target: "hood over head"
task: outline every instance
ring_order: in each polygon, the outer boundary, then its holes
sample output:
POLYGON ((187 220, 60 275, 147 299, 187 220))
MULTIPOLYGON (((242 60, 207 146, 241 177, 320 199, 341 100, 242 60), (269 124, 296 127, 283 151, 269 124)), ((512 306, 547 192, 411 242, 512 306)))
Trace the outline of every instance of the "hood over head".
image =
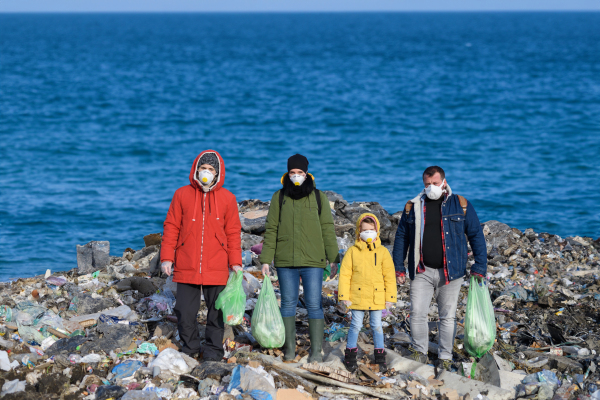
POLYGON ((213 150, 205 150, 198 155, 193 162, 189 176, 190 184, 195 188, 202 191, 206 192, 215 191, 222 187, 224 183, 225 177, 225 165, 223 160, 221 156, 217 151, 213 150), (215 155, 218 161, 218 168, 214 168, 217 170, 217 177, 215 183, 208 187, 203 186, 197 178, 196 173, 200 165, 200 158, 204 155, 210 153, 215 155))
POLYGON ((361 249, 363 249, 373 245, 374 247, 381 246, 380 233, 380 223, 378 219, 374 214, 370 213, 362 213, 358 219, 356 224, 355 245, 361 249), (360 226, 362 222, 365 218, 370 218, 374 220, 377 233, 377 238, 372 244, 368 244, 360 239, 360 226))

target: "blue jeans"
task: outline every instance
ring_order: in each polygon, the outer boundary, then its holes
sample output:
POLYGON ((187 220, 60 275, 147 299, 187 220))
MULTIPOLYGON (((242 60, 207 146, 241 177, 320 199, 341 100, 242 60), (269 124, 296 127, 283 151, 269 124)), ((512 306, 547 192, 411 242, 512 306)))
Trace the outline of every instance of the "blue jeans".
MULTIPOLYGON (((361 310, 355 310, 351 310, 352 316, 351 323, 347 339, 347 348, 353 348, 357 347, 357 342, 359 333, 363 325, 363 322, 365 311, 361 310)), ((370 324, 372 331, 374 343, 374 348, 379 349, 384 349, 384 340, 382 324, 381 320, 382 316, 382 310, 374 310, 372 311, 368 311, 370 315, 370 324)))
POLYGON ((291 317, 296 315, 296 308, 299 298, 300 276, 302 279, 302 283, 304 291, 304 299, 308 313, 308 319, 324 319, 321 296, 322 294, 323 269, 314 267, 286 267, 284 268, 277 268, 277 272, 279 281, 281 296, 281 313, 282 317, 291 317))

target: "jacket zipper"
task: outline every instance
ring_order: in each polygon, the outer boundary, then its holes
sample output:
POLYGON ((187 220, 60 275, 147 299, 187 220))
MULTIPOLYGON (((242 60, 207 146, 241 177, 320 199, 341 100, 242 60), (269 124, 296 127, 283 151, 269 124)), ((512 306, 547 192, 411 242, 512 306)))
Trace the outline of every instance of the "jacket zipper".
POLYGON ((447 264, 446 241, 445 234, 443 233, 445 230, 444 222, 444 217, 443 213, 444 211, 444 207, 447 201, 448 197, 449 196, 446 196, 442 204, 440 211, 441 220, 442 232, 442 245, 443 255, 446 260, 443 267, 445 272, 445 283, 448 284, 450 276, 447 264))
POLYGON ((199 269, 199 273, 201 274, 202 273, 201 264, 202 266, 203 246, 204 235, 205 221, 205 205, 206 193, 203 193, 203 198, 202 217, 202 229, 201 248, 200 262, 199 269))

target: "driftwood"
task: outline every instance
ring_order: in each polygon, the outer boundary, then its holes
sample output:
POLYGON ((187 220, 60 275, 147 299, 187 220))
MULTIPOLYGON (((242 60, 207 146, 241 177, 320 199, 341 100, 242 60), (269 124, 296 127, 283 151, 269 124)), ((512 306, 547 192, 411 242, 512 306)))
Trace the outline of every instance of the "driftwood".
POLYGON ((346 383, 338 381, 318 375, 300 370, 300 369, 289 366, 282 363, 272 363, 273 367, 290 371, 299 376, 306 379, 322 383, 356 391, 365 394, 387 400, 393 400, 397 399, 397 396, 388 395, 366 387, 346 383))
POLYGON ((370 378, 374 380, 378 383, 382 382, 381 381, 381 378, 378 376, 365 365, 361 365, 359 369, 362 372, 370 378))
POLYGON ((313 373, 320 375, 339 381, 347 383, 358 383, 358 382, 353 374, 347 371, 338 370, 325 366, 314 363, 310 364, 305 364, 301 367, 313 373))
POLYGON ((338 395, 336 394, 347 395, 362 395, 363 393, 350 389, 348 389, 337 387, 321 386, 317 386, 316 391, 319 394, 331 394, 338 395))
POLYGON ((63 333, 53 328, 49 328, 46 330, 52 334, 58 337, 59 338, 67 338, 70 336, 68 335, 63 333))

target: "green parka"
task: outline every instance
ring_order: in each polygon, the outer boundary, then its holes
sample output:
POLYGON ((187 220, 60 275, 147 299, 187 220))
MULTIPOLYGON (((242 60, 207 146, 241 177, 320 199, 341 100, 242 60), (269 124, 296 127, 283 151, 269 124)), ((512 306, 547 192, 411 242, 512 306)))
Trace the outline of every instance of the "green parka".
POLYGON ((280 191, 276 191, 272 197, 266 223, 263 247, 259 260, 263 264, 269 264, 274 261, 274 267, 312 267, 325 268, 328 262, 339 262, 339 254, 333 219, 329 202, 327 196, 320 191, 322 211, 319 215, 315 192, 296 201, 285 195, 280 213, 279 201, 280 191))

